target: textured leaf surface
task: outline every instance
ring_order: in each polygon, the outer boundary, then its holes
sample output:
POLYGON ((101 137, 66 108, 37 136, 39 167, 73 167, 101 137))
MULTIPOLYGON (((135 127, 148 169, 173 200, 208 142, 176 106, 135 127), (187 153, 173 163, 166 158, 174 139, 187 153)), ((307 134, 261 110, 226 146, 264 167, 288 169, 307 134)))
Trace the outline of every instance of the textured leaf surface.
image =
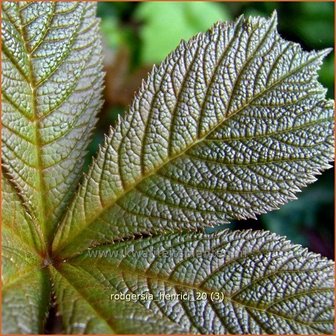
POLYGON ((101 105, 102 69, 101 44, 98 33, 98 22, 95 16, 95 4, 74 2, 2 2, 2 99, 2 145, 3 162, 31 213, 35 216, 49 240, 58 221, 76 185, 82 165, 82 160, 95 119, 96 114, 101 105))
POLYGON ((2 174, 2 222, 1 226, 2 236, 2 329, 3 334, 14 333, 32 333, 37 334, 43 332, 43 325, 49 304, 50 288, 50 284, 46 270, 41 270, 41 266, 42 258, 35 252, 43 249, 43 243, 40 238, 38 227, 32 218, 27 213, 11 183, 2 174))
POLYGON ((220 234, 214 235, 185 233, 164 235, 92 249, 66 263, 61 263, 53 273, 56 280, 55 288, 59 306, 68 332, 82 333, 86 332, 125 333, 143 332, 166 333, 177 332, 223 334, 256 334, 263 333, 280 334, 333 333, 333 263, 296 245, 291 244, 283 238, 268 232, 259 231, 231 232, 226 230, 220 234), (129 302, 118 299, 110 300, 112 294, 135 294, 138 298, 129 302), (177 294, 189 295, 184 298, 173 297, 177 294))
POLYGON ((325 89, 317 82, 317 72, 327 51, 317 52, 304 52, 299 45, 283 40, 276 31, 276 18, 274 14, 270 20, 259 18, 240 19, 233 24, 218 24, 205 34, 200 34, 187 43, 183 42, 158 68, 154 68, 147 81, 142 87, 129 111, 107 138, 57 234, 53 249, 65 257, 76 254, 87 247, 146 232, 156 233, 165 231, 188 230, 211 225, 226 223, 233 219, 253 218, 256 214, 265 213, 294 198, 294 191, 315 180, 314 175, 326 168, 333 155, 333 101, 325 101, 325 89))

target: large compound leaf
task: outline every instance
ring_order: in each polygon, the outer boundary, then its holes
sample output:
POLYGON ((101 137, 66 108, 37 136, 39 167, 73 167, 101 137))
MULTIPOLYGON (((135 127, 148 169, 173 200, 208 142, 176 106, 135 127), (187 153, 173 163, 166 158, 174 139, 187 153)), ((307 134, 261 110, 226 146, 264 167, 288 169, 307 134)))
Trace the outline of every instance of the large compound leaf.
POLYGON ((283 40, 276 31, 276 15, 269 20, 258 18, 240 18, 236 23, 215 25, 209 32, 197 36, 187 43, 183 42, 158 68, 154 68, 147 81, 142 87, 129 111, 107 138, 57 234, 54 243, 54 250, 63 257, 74 255, 87 247, 146 232, 156 233, 165 231, 188 230, 250 217, 272 210, 294 197, 294 191, 315 180, 314 175, 326 168, 333 154, 333 101, 325 101, 325 89, 317 82, 317 72, 327 51, 317 52, 304 52, 299 45, 283 40))
POLYGON ((53 273, 56 282, 55 289, 60 310, 68 333, 139 333, 169 333, 184 332, 188 333, 235 334, 290 334, 333 333, 333 263, 297 245, 293 245, 277 235, 261 231, 230 232, 226 230, 218 235, 209 235, 196 233, 170 234, 133 241, 129 241, 88 250, 84 254, 57 266, 53 273), (121 294, 134 295, 128 299, 122 298, 121 294))
POLYGON ((34 220, 27 213, 11 183, 2 174, 2 225, 1 225, 2 237, 2 334, 17 333, 21 333, 25 334, 30 333, 37 334, 43 332, 43 325, 47 311, 50 294, 50 283, 46 271, 41 268, 42 262, 42 258, 35 252, 44 250, 43 243, 39 229, 34 220))
POLYGON ((95 4, 91 3, 43 1, 45 2, 2 2, 2 119, 2 145, 3 163, 6 167, 27 207, 41 225, 44 234, 50 239, 57 223, 60 218, 75 187, 82 167, 83 157, 97 113, 101 105, 102 69, 101 44, 98 33, 98 22, 95 16, 95 4))

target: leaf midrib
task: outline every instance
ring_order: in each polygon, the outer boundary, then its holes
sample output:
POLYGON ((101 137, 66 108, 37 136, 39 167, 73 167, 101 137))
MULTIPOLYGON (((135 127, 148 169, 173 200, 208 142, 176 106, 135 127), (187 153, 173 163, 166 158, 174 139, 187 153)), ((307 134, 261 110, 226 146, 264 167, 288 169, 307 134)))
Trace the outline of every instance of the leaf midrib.
POLYGON ((45 198, 47 189, 46 184, 44 180, 43 167, 43 163, 41 149, 41 141, 40 126, 37 108, 36 89, 34 74, 31 57, 31 53, 29 51, 27 43, 27 38, 25 32, 23 28, 23 20, 21 12, 17 6, 17 11, 20 21, 18 24, 18 28, 20 31, 25 51, 27 56, 30 75, 28 79, 28 83, 31 91, 32 103, 32 108, 33 120, 30 121, 34 124, 35 147, 37 162, 37 166, 36 168, 38 176, 39 191, 38 195, 39 199, 39 210, 38 219, 39 217, 43 233, 47 238, 46 215, 46 202, 45 198))
MULTIPOLYGON (((27 82, 31 91, 32 105, 32 117, 30 118, 24 114, 28 121, 34 124, 34 134, 35 140, 33 144, 35 149, 37 165, 33 167, 37 171, 38 181, 38 200, 39 205, 38 207, 39 211, 38 216, 45 242, 48 246, 48 242, 51 242, 53 235, 52 227, 48 223, 48 212, 47 195, 48 189, 46 184, 44 172, 45 168, 43 164, 42 150, 44 146, 40 131, 40 122, 44 119, 39 116, 37 102, 36 92, 40 85, 52 75, 58 68, 58 66, 42 81, 37 82, 34 75, 34 71, 32 63, 33 53, 43 42, 43 40, 50 29, 51 24, 56 14, 56 4, 52 4, 53 13, 50 15, 49 24, 46 28, 46 31, 37 46, 36 46, 30 51, 27 42, 27 37, 24 28, 22 14, 22 8, 16 7, 18 16, 20 20, 16 26, 7 15, 8 19, 18 30, 21 36, 25 52, 27 56, 30 77, 23 77, 27 82)), ((81 24, 79 24, 74 34, 67 53, 63 58, 64 60, 70 52, 72 44, 75 40, 81 26, 81 24)), ((81 17, 81 22, 83 21, 84 15, 84 10, 81 17)))

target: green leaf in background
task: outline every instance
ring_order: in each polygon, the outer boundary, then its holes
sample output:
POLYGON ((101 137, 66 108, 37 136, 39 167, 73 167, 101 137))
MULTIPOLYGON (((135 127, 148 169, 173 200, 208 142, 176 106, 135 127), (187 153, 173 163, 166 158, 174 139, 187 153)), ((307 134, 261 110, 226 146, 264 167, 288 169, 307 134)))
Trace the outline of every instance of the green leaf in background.
POLYGON ((260 334, 296 334, 329 333, 333 331, 333 263, 296 245, 291 244, 283 238, 265 231, 232 231, 227 230, 211 235, 195 233, 171 234, 124 242, 88 250, 81 255, 57 266, 52 272, 55 283, 56 295, 67 333, 124 333, 128 334, 143 333, 260 334), (120 293, 137 297, 129 301, 116 299, 120 293))
POLYGON ((101 28, 104 38, 105 36, 105 41, 110 48, 113 49, 119 46, 123 43, 124 39, 123 37, 123 33, 119 26, 117 19, 114 17, 110 17, 102 19, 101 28))
POLYGON ((311 44, 316 48, 321 48, 334 43, 334 32, 333 28, 334 4, 331 2, 305 2, 300 4, 299 10, 303 15, 298 15, 293 23, 297 27, 297 31, 296 31, 305 42, 311 44))
POLYGON ((188 39, 197 33, 205 31, 217 21, 226 21, 230 17, 223 7, 218 4, 210 2, 146 2, 140 4, 135 15, 138 20, 146 22, 141 29, 140 35, 142 39, 142 62, 149 64, 161 62, 166 56, 170 52, 177 47, 181 39, 188 39))

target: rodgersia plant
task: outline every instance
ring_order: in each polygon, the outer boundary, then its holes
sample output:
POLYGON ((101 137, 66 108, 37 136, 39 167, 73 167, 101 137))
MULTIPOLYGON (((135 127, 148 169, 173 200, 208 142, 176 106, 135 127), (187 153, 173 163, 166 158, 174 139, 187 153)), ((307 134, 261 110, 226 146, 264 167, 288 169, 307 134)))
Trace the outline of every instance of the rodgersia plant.
POLYGON ((218 23, 208 31, 180 44, 144 81, 130 108, 106 137, 87 175, 81 177, 84 155, 102 103, 103 70, 99 26, 93 2, 2 2, 2 195, 3 333, 43 333, 45 320, 51 305, 55 305, 66 333, 254 333, 293 333, 308 334, 333 333, 333 263, 326 259, 267 231, 224 231, 214 234, 203 233, 204 228, 255 216, 272 210, 292 199, 300 189, 315 180, 315 175, 328 168, 333 156, 333 101, 325 98, 326 91, 317 81, 317 72, 328 50, 306 52, 298 44, 282 39, 276 31, 276 14, 269 19, 241 17, 232 23, 218 23))

